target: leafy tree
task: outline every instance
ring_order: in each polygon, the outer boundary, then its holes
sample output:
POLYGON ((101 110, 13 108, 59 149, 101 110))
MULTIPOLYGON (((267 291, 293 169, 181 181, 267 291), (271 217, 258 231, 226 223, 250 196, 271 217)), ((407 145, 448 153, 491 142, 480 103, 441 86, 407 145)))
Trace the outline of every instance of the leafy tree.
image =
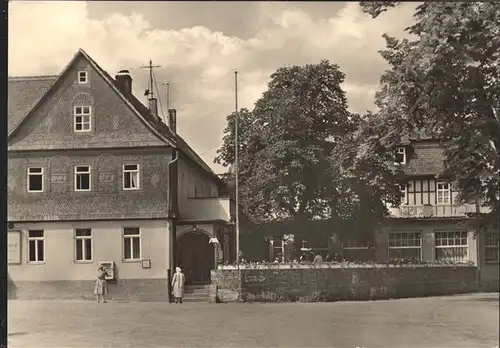
MULTIPOLYGON (((253 111, 243 110, 239 111, 239 193, 247 216, 255 223, 293 220, 295 234, 307 233, 314 234, 308 229, 313 219, 329 219, 337 229, 353 233, 358 230, 373 231, 374 221, 379 221, 387 211, 381 200, 397 201, 394 189, 395 171, 387 167, 382 157, 385 152, 363 152, 361 144, 366 141, 367 131, 360 131, 365 122, 360 116, 349 112, 345 93, 341 87, 344 77, 338 66, 325 61, 312 65, 285 67, 279 69, 273 74, 267 90, 257 102, 253 111)), ((227 117, 228 122, 223 143, 214 162, 227 166, 234 162, 234 113, 227 117)))
MULTIPOLYGON (((458 199, 462 202, 479 202, 492 209, 492 213, 480 221, 494 225, 498 225, 500 173, 500 3, 490 2, 427 2, 418 6, 414 15, 415 23, 406 30, 416 37, 411 40, 399 40, 384 34, 387 48, 380 52, 391 67, 381 77, 381 88, 376 96, 376 103, 380 110, 376 124, 381 134, 380 143, 389 148, 398 141, 398 134, 410 130, 423 129, 430 135, 440 139, 445 152, 445 169, 443 173, 459 183, 461 193, 458 199)), ((362 9, 375 18, 388 8, 397 5, 386 2, 361 2, 362 9)))

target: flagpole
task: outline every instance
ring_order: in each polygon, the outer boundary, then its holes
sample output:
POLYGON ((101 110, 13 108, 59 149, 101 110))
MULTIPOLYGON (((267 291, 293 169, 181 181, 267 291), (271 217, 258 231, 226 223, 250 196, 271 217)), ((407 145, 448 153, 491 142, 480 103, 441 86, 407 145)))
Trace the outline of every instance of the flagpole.
POLYGON ((239 162, 238 139, 238 120, 239 116, 238 107, 238 73, 239 72, 235 71, 235 82, 234 80, 235 88, 235 163, 234 167, 235 173, 235 215, 236 243, 236 261, 239 266, 240 262, 240 241, 239 218, 239 176, 238 178, 239 169, 238 160, 239 162))

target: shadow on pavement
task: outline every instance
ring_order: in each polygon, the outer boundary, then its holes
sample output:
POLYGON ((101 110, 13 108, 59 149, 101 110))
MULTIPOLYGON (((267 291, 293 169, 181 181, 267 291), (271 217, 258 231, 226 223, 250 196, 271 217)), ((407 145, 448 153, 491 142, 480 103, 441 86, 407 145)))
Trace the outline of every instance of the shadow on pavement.
POLYGON ((16 332, 14 333, 8 333, 8 336, 17 336, 29 334, 26 332, 16 332))
POLYGON ((485 294, 474 296, 469 296, 463 297, 460 295, 455 296, 457 297, 451 298, 455 301, 474 302, 485 302, 496 303, 498 304, 500 299, 498 293, 497 294, 493 293, 487 293, 489 294, 485 294))
POLYGON ((472 301, 483 302, 497 302, 497 303, 499 302, 499 298, 497 297, 498 298, 490 297, 491 298, 486 297, 484 298, 471 299, 472 301))

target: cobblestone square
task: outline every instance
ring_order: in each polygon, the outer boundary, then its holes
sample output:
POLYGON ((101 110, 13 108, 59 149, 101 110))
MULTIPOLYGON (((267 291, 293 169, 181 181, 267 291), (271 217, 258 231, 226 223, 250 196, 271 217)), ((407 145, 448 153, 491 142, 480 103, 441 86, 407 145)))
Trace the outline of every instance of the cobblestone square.
POLYGON ((340 347, 385 347, 420 347, 489 348, 498 346, 499 336, 499 310, 498 293, 443 297, 367 302, 260 304, 210 304, 188 303, 177 305, 165 303, 114 303, 100 304, 82 301, 23 301, 17 300, 9 302, 9 347, 33 348, 38 347, 340 347))

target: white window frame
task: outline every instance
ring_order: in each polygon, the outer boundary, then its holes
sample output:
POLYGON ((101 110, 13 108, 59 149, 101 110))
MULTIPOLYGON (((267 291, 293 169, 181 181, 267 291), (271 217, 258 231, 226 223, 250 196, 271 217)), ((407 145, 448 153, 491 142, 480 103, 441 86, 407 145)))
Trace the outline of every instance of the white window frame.
MULTIPOLYGON (((438 249, 466 249, 466 254, 465 259, 455 260, 451 260, 454 261, 465 262, 469 261, 470 257, 468 241, 468 231, 434 231, 435 259, 436 261, 440 261, 437 256, 438 249), (460 233, 461 235, 465 234, 466 244, 454 244, 450 245, 449 241, 455 242, 455 238, 453 235, 456 233, 460 233), (438 245, 438 239, 447 240, 447 245, 438 245), (442 235, 446 238, 437 238, 442 235)), ((460 236, 460 240, 465 238, 461 237, 460 236)), ((446 261, 447 259, 443 260, 446 261)))
POLYGON ((141 185, 140 184, 140 165, 138 164, 123 164, 122 167, 122 186, 123 190, 128 190, 126 191, 133 190, 139 190, 141 185), (136 173, 137 175, 137 186, 135 187, 128 187, 130 188, 125 187, 126 182, 125 177, 125 173, 136 173), (135 170, 128 169, 124 168, 127 166, 136 166, 135 170))
POLYGON ((407 185, 400 185, 400 190, 403 195, 401 202, 402 204, 407 205, 408 203, 408 189, 407 185))
POLYGON ((391 259, 391 250, 409 249, 419 249, 419 256, 418 260, 421 261, 422 259, 422 236, 421 232, 417 231, 395 231, 389 232, 388 241, 388 255, 391 259), (400 235, 401 245, 397 246, 391 246, 391 235, 400 235), (407 238, 406 241, 419 241, 419 245, 410 245, 402 246, 403 236, 408 237, 412 236, 412 238, 407 238))
POLYGON ((39 193, 44 191, 44 168, 42 167, 29 167, 27 170, 27 192, 34 193, 39 193), (30 187, 30 176, 34 176, 36 175, 40 175, 41 177, 41 190, 31 190, 30 187), (40 169, 40 172, 38 173, 33 173, 29 172, 33 169, 40 169))
POLYGON ((94 250, 93 241, 93 236, 92 229, 90 228, 76 228, 74 229, 75 249, 75 253, 74 258, 75 262, 80 263, 92 263, 93 261, 93 254, 94 250), (83 259, 79 260, 77 258, 78 253, 77 252, 77 247, 78 249, 77 243, 78 239, 82 241, 81 246, 82 244, 82 255, 83 259), (86 230, 90 231, 90 235, 88 236, 78 236, 77 233, 80 230, 86 230), (90 249, 90 255, 88 255, 88 250, 86 249, 85 242, 86 240, 90 240, 91 245, 90 249), (87 256, 91 257, 88 259, 85 257, 87 256))
POLYGON ((485 235, 485 241, 484 245, 485 253, 485 262, 490 263, 497 263, 499 262, 500 250, 500 245, 499 241, 500 237, 498 232, 490 232, 485 235), (496 249, 496 259, 486 259, 486 250, 490 250, 492 249, 496 249), (493 241, 497 243, 492 243, 493 241))
POLYGON ((274 262, 278 257, 279 262, 280 261, 284 261, 285 257, 285 242, 283 238, 284 237, 271 237, 270 241, 273 255, 272 256, 273 260, 270 261, 274 262), (281 257, 276 256, 277 254, 281 254, 281 257), (276 251, 277 250, 280 252, 276 253, 276 251))
POLYGON ((28 251, 27 260, 28 264, 44 264, 46 259, 46 255, 45 250, 46 252, 45 241, 45 231, 41 229, 33 229, 27 231, 28 244, 27 251, 28 251), (31 245, 30 241, 35 241, 35 256, 36 260, 31 262, 30 257, 31 245), (43 256, 43 260, 38 260, 38 241, 42 241, 43 256), (38 232, 41 231, 42 233, 42 237, 30 237, 30 232, 38 232))
POLYGON ((139 227, 133 226, 127 226, 122 229, 122 258, 124 262, 137 262, 142 260, 142 245, 141 230, 139 227), (133 247, 134 244, 132 240, 136 238, 138 238, 139 242, 139 258, 134 258, 133 247), (125 249, 125 241, 126 239, 130 239, 130 258, 126 258, 125 249), (134 234, 126 235, 125 232, 128 229, 137 229, 137 234, 134 234))
POLYGON ((77 76, 78 85, 79 84, 87 84, 89 79, 88 78, 88 72, 86 71, 78 71, 77 76), (84 76, 84 78, 83 79, 80 77, 84 76))
POLYGON ((91 166, 89 165, 76 165, 74 168, 74 188, 76 192, 87 192, 91 191, 92 187, 92 173, 91 166), (78 174, 88 174, 89 176, 89 188, 87 189, 78 189, 77 186, 78 181, 77 178, 78 174), (79 167, 87 167, 88 169, 88 171, 84 171, 78 172, 77 169, 79 167))
POLYGON ((73 116, 74 132, 79 133, 84 133, 91 132, 92 128, 92 107, 88 105, 76 105, 78 106, 74 106, 73 112, 73 116), (77 128, 77 124, 80 124, 81 122, 82 128, 83 129, 78 130, 77 128), (77 117, 81 117, 82 118, 80 123, 77 122, 77 117), (88 108, 88 113, 84 113, 84 108, 88 108), (84 121, 83 117, 88 117, 88 122, 84 121), (77 109, 81 108, 81 112, 77 113, 77 109), (88 125, 88 129, 84 129, 84 125, 88 125))
POLYGON ((405 165, 407 161, 406 151, 406 148, 404 147, 396 147, 395 150, 396 157, 398 155, 403 155, 403 159, 402 162, 399 162, 397 161, 395 162, 403 165, 405 165))
MULTIPOLYGON (((447 182, 439 181, 441 182, 436 182, 436 197, 437 205, 450 205, 451 203, 451 184, 447 182), (447 200, 446 202, 442 200, 440 203, 440 194, 445 194, 443 193, 447 193, 447 200), (448 187, 446 188, 442 188, 438 187, 441 185, 445 185, 448 187)), ((445 196, 441 197, 442 198, 445 196)))

